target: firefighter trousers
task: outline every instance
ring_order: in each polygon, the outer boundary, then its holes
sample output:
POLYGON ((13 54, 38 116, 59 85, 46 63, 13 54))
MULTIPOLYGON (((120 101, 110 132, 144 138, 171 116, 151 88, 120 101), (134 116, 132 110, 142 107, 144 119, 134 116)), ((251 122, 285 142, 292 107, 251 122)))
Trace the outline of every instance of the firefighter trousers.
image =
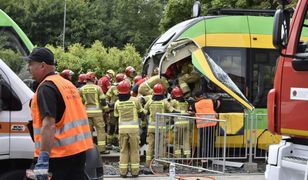
MULTIPOLYGON (((146 166, 149 167, 150 167, 152 159, 153 159, 155 146, 155 132, 151 132, 151 131, 147 133, 147 137, 146 142, 147 142, 146 155, 146 166)), ((166 133, 165 129, 159 129, 159 134, 158 145, 159 143, 158 150, 158 156, 162 158, 165 152, 166 146, 166 133)))
POLYGON ((109 117, 108 120, 108 141, 107 139, 108 144, 118 145, 118 121, 116 117, 114 116, 113 112, 111 112, 109 117))
POLYGON ((174 133, 175 137, 174 141, 175 145, 175 156, 179 158, 182 154, 181 150, 183 149, 183 153, 185 155, 183 156, 190 157, 191 153, 190 140, 190 134, 189 125, 188 123, 186 124, 175 124, 174 133))
POLYGON ((139 133, 120 133, 119 135, 120 155, 120 160, 119 164, 120 170, 120 175, 125 176, 127 175, 129 166, 130 164, 131 173, 134 177, 134 175, 139 175, 140 165, 139 166, 140 161, 139 148, 139 139, 140 141, 139 133))
POLYGON ((89 125, 91 129, 92 133, 93 131, 93 126, 95 127, 97 134, 97 145, 100 152, 104 152, 106 149, 106 138, 105 127, 105 123, 104 123, 102 115, 98 116, 90 116, 88 117, 89 121, 89 125))

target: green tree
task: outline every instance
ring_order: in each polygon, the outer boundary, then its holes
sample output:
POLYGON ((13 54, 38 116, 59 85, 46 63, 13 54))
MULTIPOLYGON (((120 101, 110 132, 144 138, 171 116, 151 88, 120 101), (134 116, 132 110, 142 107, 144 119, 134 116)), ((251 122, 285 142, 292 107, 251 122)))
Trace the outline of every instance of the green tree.
POLYGON ((66 69, 70 69, 76 73, 75 77, 76 76, 81 73, 85 73, 88 71, 92 71, 96 72, 97 76, 99 77, 105 74, 108 69, 112 69, 116 72, 123 72, 128 65, 134 66, 138 72, 140 72, 141 64, 141 56, 131 44, 126 44, 122 50, 115 47, 109 48, 105 48, 101 41, 96 41, 89 47, 85 47, 79 43, 73 44, 68 47, 67 51, 64 51, 61 46, 55 47, 50 45, 46 46, 51 49, 53 52, 57 61, 57 71, 61 72, 62 70, 66 69))

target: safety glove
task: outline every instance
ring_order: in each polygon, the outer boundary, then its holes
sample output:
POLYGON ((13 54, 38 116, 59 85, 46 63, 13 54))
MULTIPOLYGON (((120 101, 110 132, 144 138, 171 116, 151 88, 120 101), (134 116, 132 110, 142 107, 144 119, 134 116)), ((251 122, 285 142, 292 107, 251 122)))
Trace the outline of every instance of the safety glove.
POLYGON ((33 171, 35 175, 37 180, 48 180, 48 176, 49 162, 49 153, 45 151, 41 151, 39 156, 37 162, 33 171))

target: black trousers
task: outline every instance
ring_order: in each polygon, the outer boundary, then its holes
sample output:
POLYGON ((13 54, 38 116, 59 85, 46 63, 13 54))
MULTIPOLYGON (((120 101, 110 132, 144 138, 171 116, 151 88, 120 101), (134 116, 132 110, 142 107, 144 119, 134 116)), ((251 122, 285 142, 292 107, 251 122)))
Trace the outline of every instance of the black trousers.
POLYGON ((49 169, 52 174, 52 176, 51 180, 87 180, 85 173, 85 168, 86 154, 87 153, 83 152, 75 155, 62 158, 54 158, 50 159, 50 165, 49 169))
POLYGON ((202 128, 199 129, 199 153, 201 156, 202 157, 215 157, 215 145, 216 133, 217 125, 215 126, 213 126, 202 128))
MULTIPOLYGON (((52 176, 51 180, 88 180, 88 179, 85 173, 86 152, 83 152, 78 154, 66 157, 60 158, 51 158, 49 161, 49 171, 52 175, 52 176)), ((31 166, 30 169, 34 169, 34 167, 37 162, 37 158, 34 158, 31 166)), ((25 177, 24 179, 29 180, 29 179, 25 177)))

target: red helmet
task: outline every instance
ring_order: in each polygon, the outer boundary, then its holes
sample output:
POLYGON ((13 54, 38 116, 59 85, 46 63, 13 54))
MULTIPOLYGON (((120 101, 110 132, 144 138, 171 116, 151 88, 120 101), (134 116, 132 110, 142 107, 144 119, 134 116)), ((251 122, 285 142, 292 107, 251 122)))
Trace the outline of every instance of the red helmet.
POLYGON ((94 82, 96 78, 96 76, 94 72, 87 72, 86 77, 87 80, 90 80, 94 82))
POLYGON ((173 88, 171 92, 172 99, 173 98, 183 97, 183 93, 181 89, 177 86, 173 88))
POLYGON ((140 80, 142 79, 142 76, 138 75, 136 77, 135 75, 134 82, 135 84, 140 80))
POLYGON ((157 83, 159 84, 156 84, 153 88, 154 95, 164 95, 164 90, 165 90, 163 85, 161 83, 157 83))
POLYGON ((135 76, 136 73, 134 68, 132 66, 128 66, 125 70, 125 73, 127 77, 131 77, 131 78, 135 76))
POLYGON ((120 73, 116 75, 116 82, 118 82, 118 83, 124 80, 125 76, 125 74, 121 73, 120 73))
POLYGON ((85 82, 87 77, 86 78, 87 75, 82 73, 82 75, 81 73, 78 77, 78 82, 81 83, 85 82))
POLYGON ((71 76, 75 75, 74 74, 74 72, 68 69, 64 69, 66 70, 63 70, 60 74, 62 77, 66 79, 71 80, 71 76))
POLYGON ((130 83, 125 80, 124 80, 120 82, 117 87, 119 95, 120 94, 129 94, 130 92, 130 87, 131 89, 130 83))

